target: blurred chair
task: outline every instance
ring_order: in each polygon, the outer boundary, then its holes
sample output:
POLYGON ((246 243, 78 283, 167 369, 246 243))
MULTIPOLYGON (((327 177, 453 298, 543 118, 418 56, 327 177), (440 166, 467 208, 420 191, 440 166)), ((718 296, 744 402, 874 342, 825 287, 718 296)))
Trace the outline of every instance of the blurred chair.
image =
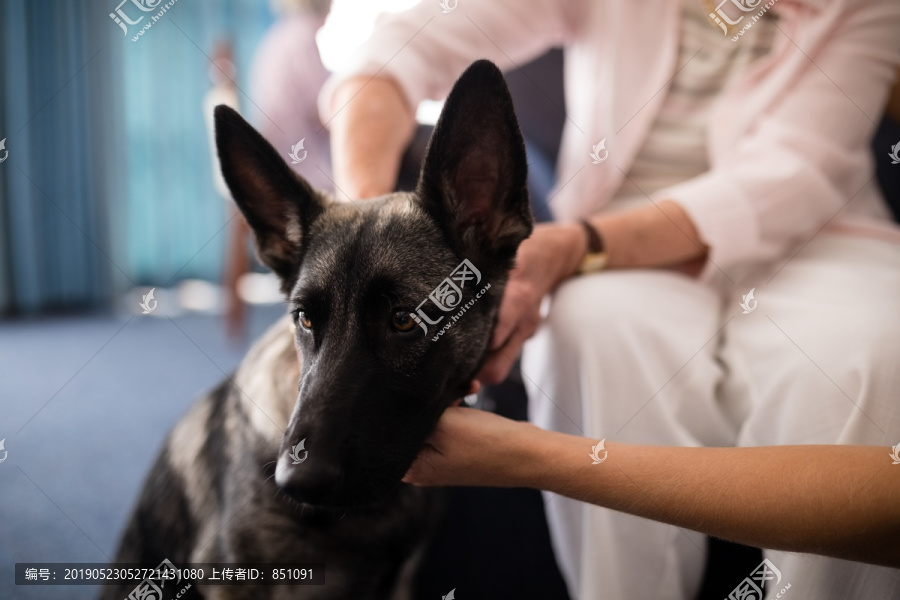
POLYGON ((216 106, 224 104, 240 112, 239 94, 235 83, 236 71, 231 41, 220 41, 215 46, 209 71, 212 86, 203 99, 203 111, 207 129, 212 166, 212 175, 214 187, 225 203, 225 212, 229 225, 223 279, 227 330, 230 337, 235 338, 242 332, 245 318, 245 307, 238 296, 237 285, 239 277, 250 269, 251 262, 247 247, 248 230, 245 222, 232 201, 231 195, 222 175, 216 148, 213 114, 216 106))
MULTIPOLYGON (((555 48, 519 68, 505 73, 522 134, 525 142, 529 168, 528 183, 533 214, 537 222, 545 222, 553 219, 549 206, 550 194, 555 184, 555 168, 565 116, 562 69, 562 49, 555 48)), ((397 189, 407 191, 413 190, 418 178, 420 165, 433 127, 428 125, 419 125, 402 159, 397 189)))
POLYGON ((892 148, 900 144, 900 68, 898 68, 896 81, 890 97, 887 104, 885 116, 876 133, 873 143, 873 149, 875 153, 877 179, 889 206, 893 212, 895 219, 900 223, 900 165, 894 163, 890 156, 892 148))

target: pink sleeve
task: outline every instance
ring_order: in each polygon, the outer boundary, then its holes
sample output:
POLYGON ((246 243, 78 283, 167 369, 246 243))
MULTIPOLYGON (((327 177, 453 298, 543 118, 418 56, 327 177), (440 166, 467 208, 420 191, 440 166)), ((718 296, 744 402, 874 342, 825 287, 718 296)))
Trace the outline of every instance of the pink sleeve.
POLYGON ((348 68, 333 76, 325 85, 319 97, 319 111, 323 122, 327 122, 339 107, 332 107, 333 92, 340 83, 350 77, 363 74, 389 76, 398 83, 413 107, 424 99, 441 99, 447 94, 453 82, 472 61, 486 57, 505 70, 524 63, 564 39, 567 28, 566 12, 569 3, 563 0, 531 0, 526 4, 512 0, 447 0, 449 7, 456 3, 456 8, 445 15, 438 0, 430 0, 402 13, 386 15, 378 20, 373 35, 355 54, 348 68))
MULTIPOLYGON (((900 5, 893 0, 860 1, 839 17, 834 28, 819 47, 799 47, 787 40, 789 60, 802 60, 805 66, 787 94, 770 105, 735 145, 714 158, 714 167, 703 175, 653 194, 657 199, 669 198, 679 203, 690 216, 704 241, 710 246, 710 261, 722 268, 739 262, 772 258, 784 252, 792 243, 810 238, 868 185, 874 185, 870 142, 883 111, 900 57, 900 5)), ((739 100, 718 110, 709 127, 720 127, 730 108, 741 109, 739 100)), ((784 35, 795 34, 785 23, 779 25, 784 35)))

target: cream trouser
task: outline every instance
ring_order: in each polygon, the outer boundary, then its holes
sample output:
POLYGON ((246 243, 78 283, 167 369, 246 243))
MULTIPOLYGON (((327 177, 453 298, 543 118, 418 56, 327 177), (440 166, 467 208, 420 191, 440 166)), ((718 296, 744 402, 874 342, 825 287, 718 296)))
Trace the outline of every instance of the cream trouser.
MULTIPOLYGON (((820 234, 790 261, 746 275, 736 282, 701 281, 661 270, 612 271, 569 279, 552 297, 547 318, 524 351, 522 369, 529 396, 531 420, 538 426, 593 438, 652 445, 703 446, 810 444, 868 444, 885 446, 885 461, 892 469, 888 446, 900 443, 900 246, 877 240, 820 234), (759 305, 744 315, 739 302, 752 287, 759 305)), ((707 545, 701 534, 544 493, 556 557, 574 600, 693 599, 699 589, 707 545)), ((900 599, 900 571, 809 555, 766 551, 765 555, 782 573, 781 585, 765 587, 769 599, 790 582, 785 599, 900 599)), ((754 492, 766 495, 791 473, 772 473, 772 489, 754 492)))

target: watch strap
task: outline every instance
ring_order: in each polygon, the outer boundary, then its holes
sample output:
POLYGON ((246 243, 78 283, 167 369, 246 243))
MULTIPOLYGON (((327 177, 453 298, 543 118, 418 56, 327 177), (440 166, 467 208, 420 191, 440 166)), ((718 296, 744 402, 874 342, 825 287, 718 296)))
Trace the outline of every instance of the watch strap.
POLYGON ((608 260, 608 255, 604 249, 604 244, 602 238, 597 230, 585 219, 580 219, 579 222, 582 226, 586 234, 587 240, 587 251, 585 255, 582 259, 577 270, 579 274, 593 273, 602 270, 606 267, 608 260))
POLYGON ((585 219, 580 219, 579 222, 586 232, 588 243, 588 254, 595 254, 604 252, 604 245, 602 239, 596 229, 585 219))

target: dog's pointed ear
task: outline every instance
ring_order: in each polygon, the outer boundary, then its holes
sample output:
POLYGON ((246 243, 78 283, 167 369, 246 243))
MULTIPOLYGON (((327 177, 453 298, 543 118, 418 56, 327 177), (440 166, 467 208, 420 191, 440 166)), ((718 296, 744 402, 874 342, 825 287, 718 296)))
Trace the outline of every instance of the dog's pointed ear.
POLYGON ((216 144, 224 178, 236 203, 254 232, 260 260, 274 271, 281 281, 283 292, 288 293, 296 280, 296 271, 310 223, 323 211, 323 199, 298 175, 286 163, 273 147, 248 123, 234 110, 224 105, 218 105, 214 112, 216 144))
POLYGON ((524 145, 507 85, 500 70, 490 61, 481 60, 472 64, 460 77, 450 92, 429 143, 417 190, 421 203, 443 229, 451 243, 462 256, 486 253, 485 258, 502 264, 513 259, 518 245, 530 235, 533 225, 527 188, 527 165, 524 145))

